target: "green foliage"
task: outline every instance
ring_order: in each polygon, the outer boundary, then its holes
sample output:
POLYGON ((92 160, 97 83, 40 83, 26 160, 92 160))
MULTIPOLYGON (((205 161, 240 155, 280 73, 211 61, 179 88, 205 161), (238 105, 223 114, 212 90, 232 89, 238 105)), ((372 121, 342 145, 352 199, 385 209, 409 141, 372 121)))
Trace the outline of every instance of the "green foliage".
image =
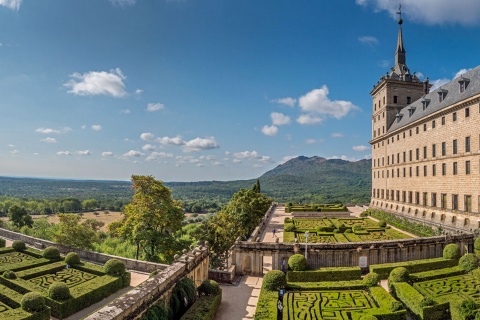
POLYGON ((366 275, 365 275, 363 279, 365 286, 370 287, 372 287, 378 285, 380 281, 380 276, 377 274, 373 272, 371 272, 366 275))
POLYGON ((403 267, 397 267, 391 271, 389 278, 389 281, 398 282, 405 282, 409 280, 409 274, 407 269, 403 267))
POLYGON ((426 237, 433 236, 439 234, 438 230, 439 229, 435 230, 428 226, 418 223, 409 221, 407 218, 399 217, 393 214, 373 209, 369 209, 365 212, 369 215, 380 220, 384 220, 387 223, 401 229, 419 236, 426 237))
POLYGON ((465 299, 467 300, 462 301, 460 305, 457 308, 458 311, 463 318, 463 319, 467 320, 471 320, 475 319, 476 310, 480 307, 474 300, 470 299, 465 299))
POLYGON ((284 287, 287 283, 285 274, 282 271, 278 270, 271 270, 265 274, 262 285, 262 288, 264 288, 267 290, 277 290, 281 287, 284 287))
POLYGON ((392 263, 370 265, 369 268, 370 272, 378 273, 381 279, 387 279, 390 273, 394 268, 399 267, 405 267, 409 273, 414 273, 421 272, 438 269, 453 267, 457 266, 458 262, 455 260, 440 258, 435 258, 431 259, 427 259, 411 261, 404 262, 392 263))
POLYGON ((45 301, 44 297, 39 294, 35 292, 28 292, 22 297, 21 304, 22 309, 29 312, 38 312, 44 310, 46 306, 45 305, 45 301))
POLYGON ((259 296, 254 317, 254 320, 277 320, 277 308, 278 292, 274 291, 268 290, 262 286, 259 296))
POLYGON ((461 255, 460 249, 458 245, 453 243, 451 244, 446 245, 443 251, 443 258, 448 259, 459 259, 461 255))
POLYGON ((182 317, 181 320, 215 320, 215 314, 221 302, 222 296, 221 289, 216 295, 202 296, 194 303, 182 317))
POLYGON ((59 301, 63 301, 68 299, 71 297, 69 287, 63 282, 58 281, 51 284, 48 289, 48 296, 52 299, 59 301))
POLYGON ((378 318, 372 315, 364 315, 366 316, 362 316, 359 320, 378 320, 378 318))
POLYGON ((398 301, 394 301, 390 304, 389 309, 391 312, 395 312, 400 310, 403 309, 403 305, 399 302, 398 301))
POLYGON ((453 276, 465 274, 465 270, 458 266, 454 266, 456 267, 438 269, 427 271, 415 273, 410 273, 409 278, 412 282, 416 282, 430 280, 445 278, 453 276))
POLYGON ((378 224, 380 228, 381 227, 386 227, 387 225, 387 223, 383 220, 379 220, 378 224))
POLYGON ((470 253, 463 256, 459 259, 459 267, 460 267, 466 271, 469 272, 473 270, 478 268, 479 259, 478 258, 475 254, 471 253, 470 253))
POLYGON ((480 238, 476 238, 474 242, 474 249, 476 250, 480 250, 480 238))
POLYGON ((43 258, 51 260, 59 259, 60 258, 60 254, 59 249, 53 246, 48 246, 50 247, 45 248, 43 252, 43 258))
POLYGON ((27 248, 24 242, 20 240, 14 240, 12 243, 12 248, 16 250, 17 251, 23 251, 27 248))
POLYGON ((313 270, 303 271, 287 271, 287 282, 308 282, 331 281, 343 281, 356 280, 360 279, 361 275, 361 267, 334 267, 330 268, 321 268, 313 270))
POLYGON ((252 188, 252 191, 256 193, 260 193, 261 192, 260 183, 259 179, 256 179, 256 181, 252 188))
POLYGON ((29 215, 24 207, 20 207, 16 205, 11 206, 8 211, 8 216, 13 225, 19 228, 26 226, 31 228, 33 224, 33 220, 31 216, 29 215))
POLYGON ((284 226, 284 231, 287 232, 294 232, 296 230, 296 226, 292 223, 286 223, 284 226))
POLYGON ((219 294, 221 290, 219 285, 216 281, 207 279, 202 282, 202 283, 198 288, 198 290, 199 294, 204 295, 215 295, 219 294))
POLYGON ((170 307, 172 310, 174 315, 174 319, 179 319, 188 308, 188 307, 192 305, 195 299, 196 290, 194 282, 189 278, 185 277, 177 283, 173 289, 171 298, 170 299, 170 307))
POLYGON ((125 269, 125 264, 121 261, 117 259, 109 259, 104 265, 104 270, 106 274, 113 276, 121 276, 125 273, 126 267, 125 269))
POLYGON ((470 272, 473 277, 479 280, 480 280, 480 269, 475 269, 470 272))
POLYGON ((2 238, 0 238, 0 248, 2 248, 6 246, 6 240, 2 238))
POLYGON ((100 240, 95 230, 87 223, 80 223, 81 217, 79 214, 58 214, 59 219, 58 230, 54 236, 55 242, 67 246, 83 249, 93 249, 94 247, 93 242, 99 242, 100 240))
POLYGON ((422 308, 435 305, 435 301, 430 298, 431 297, 424 297, 420 303, 420 305, 422 308))
POLYGON ((16 279, 17 277, 14 271, 9 270, 5 270, 7 271, 4 271, 3 276, 4 278, 9 279, 16 279))
POLYGON ((72 266, 80 263, 80 259, 79 255, 75 252, 69 252, 65 257, 65 263, 69 264, 67 265, 72 265, 72 266))
POLYGON ((307 269, 308 267, 307 261, 303 255, 301 254, 293 254, 288 260, 288 265, 291 270, 296 271, 303 271, 307 269))
POLYGON ((122 287, 124 288, 130 286, 131 280, 131 273, 129 272, 125 272, 122 276, 122 287))

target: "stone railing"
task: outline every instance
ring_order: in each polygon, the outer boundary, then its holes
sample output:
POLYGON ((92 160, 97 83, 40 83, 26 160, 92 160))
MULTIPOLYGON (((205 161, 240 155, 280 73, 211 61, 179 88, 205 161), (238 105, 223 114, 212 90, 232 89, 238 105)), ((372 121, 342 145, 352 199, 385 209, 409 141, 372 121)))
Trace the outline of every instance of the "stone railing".
POLYGON ((228 271, 220 270, 209 269, 208 278, 212 280, 214 280, 221 283, 233 283, 235 275, 235 266, 231 265, 228 271))
POLYGON ((76 252, 81 259, 97 263, 102 264, 113 258, 117 259, 123 262, 128 270, 134 270, 142 272, 150 273, 157 270, 161 270, 166 268, 170 265, 150 262, 132 259, 111 255, 75 248, 62 245, 46 240, 33 237, 1 228, 0 229, 0 237, 6 238, 12 240, 21 240, 28 245, 39 249, 43 249, 49 246, 54 246, 58 248, 61 254, 65 255, 70 252, 76 252))
POLYGON ((266 212, 259 224, 253 231, 247 241, 253 241, 253 242, 257 241, 265 229, 271 216, 274 212, 277 205, 273 202, 272 204, 266 212))

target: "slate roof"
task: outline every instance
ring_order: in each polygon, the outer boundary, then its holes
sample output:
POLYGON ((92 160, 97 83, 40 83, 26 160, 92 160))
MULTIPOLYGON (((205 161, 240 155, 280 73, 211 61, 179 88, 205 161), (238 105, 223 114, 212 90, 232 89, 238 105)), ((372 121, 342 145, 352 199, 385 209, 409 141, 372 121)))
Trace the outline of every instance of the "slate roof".
POLYGON ((396 130, 436 112, 458 102, 459 102, 480 93, 480 66, 477 67, 454 79, 448 83, 443 85, 435 90, 424 96, 424 97, 401 109, 393 123, 388 130, 388 133, 396 130), (460 81, 465 81, 466 85, 464 92, 460 92, 460 81), (439 101, 439 93, 444 92, 444 98, 442 102, 439 101), (423 100, 430 100, 424 111, 423 107, 423 100), (410 116, 409 114, 412 109, 414 110, 410 116), (399 115, 401 117, 399 121, 398 120, 399 115))

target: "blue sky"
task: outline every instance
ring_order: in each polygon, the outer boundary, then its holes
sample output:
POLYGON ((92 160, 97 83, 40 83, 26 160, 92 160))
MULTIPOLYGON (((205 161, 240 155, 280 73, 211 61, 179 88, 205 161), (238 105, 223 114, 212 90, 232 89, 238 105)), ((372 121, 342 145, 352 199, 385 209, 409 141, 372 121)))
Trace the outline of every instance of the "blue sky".
MULTIPOLYGON (((260 0, 72 0, 68 1, 38 0, 0 0, 0 175, 67 178, 128 180, 132 174, 148 174, 165 181, 229 180, 254 178, 293 157, 301 155, 358 160, 370 157, 371 119, 371 99, 369 93, 375 83, 393 64, 398 28, 395 12, 399 1, 381 0, 260 0)), ((480 0, 404 0, 403 33, 409 69, 436 85, 452 79, 457 73, 480 64, 480 0)))

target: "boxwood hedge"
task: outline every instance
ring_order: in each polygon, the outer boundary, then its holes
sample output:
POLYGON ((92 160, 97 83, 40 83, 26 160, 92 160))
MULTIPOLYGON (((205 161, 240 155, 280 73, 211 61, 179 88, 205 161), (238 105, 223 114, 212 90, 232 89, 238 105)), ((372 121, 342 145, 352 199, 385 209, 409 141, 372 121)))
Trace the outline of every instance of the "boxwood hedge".
POLYGON ((405 267, 409 273, 414 273, 433 270, 438 269, 449 268, 454 267, 458 265, 458 260, 452 259, 436 258, 431 259, 427 259, 412 261, 394 263, 378 264, 374 264, 369 266, 369 271, 377 273, 383 279, 387 279, 390 273, 394 268, 401 267, 405 267))
POLYGON ((313 270, 301 271, 287 271, 287 282, 309 282, 332 281, 340 281, 357 280, 361 278, 362 271, 360 267, 337 267, 333 268, 321 268, 313 270))

